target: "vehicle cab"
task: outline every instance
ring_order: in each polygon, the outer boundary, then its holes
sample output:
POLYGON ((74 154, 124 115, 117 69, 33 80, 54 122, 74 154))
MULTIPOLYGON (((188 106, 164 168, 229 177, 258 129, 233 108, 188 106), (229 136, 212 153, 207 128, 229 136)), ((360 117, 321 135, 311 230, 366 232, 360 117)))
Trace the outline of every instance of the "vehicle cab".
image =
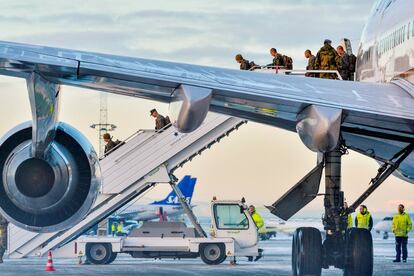
POLYGON ((241 201, 223 201, 213 200, 211 204, 212 222, 212 227, 211 234, 215 239, 224 238, 232 238, 234 241, 234 256, 258 256, 258 244, 259 240, 256 226, 250 214, 246 205, 241 201))

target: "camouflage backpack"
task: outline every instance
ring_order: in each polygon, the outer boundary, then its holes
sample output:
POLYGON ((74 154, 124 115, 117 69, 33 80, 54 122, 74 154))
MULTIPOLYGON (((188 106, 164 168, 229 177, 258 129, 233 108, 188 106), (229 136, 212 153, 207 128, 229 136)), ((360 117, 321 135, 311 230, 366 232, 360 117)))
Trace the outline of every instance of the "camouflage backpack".
POLYGON ((285 55, 284 54, 283 59, 285 66, 286 69, 291 70, 293 69, 293 59, 290 57, 285 55))

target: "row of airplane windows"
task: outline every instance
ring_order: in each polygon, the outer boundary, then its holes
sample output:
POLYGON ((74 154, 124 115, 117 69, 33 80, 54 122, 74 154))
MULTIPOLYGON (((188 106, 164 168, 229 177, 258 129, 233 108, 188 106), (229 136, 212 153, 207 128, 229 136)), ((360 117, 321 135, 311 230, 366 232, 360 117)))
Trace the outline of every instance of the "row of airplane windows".
POLYGON ((390 50, 410 39, 410 37, 414 37, 414 20, 411 25, 411 22, 397 29, 382 39, 380 41, 378 47, 378 55, 380 56, 390 50))

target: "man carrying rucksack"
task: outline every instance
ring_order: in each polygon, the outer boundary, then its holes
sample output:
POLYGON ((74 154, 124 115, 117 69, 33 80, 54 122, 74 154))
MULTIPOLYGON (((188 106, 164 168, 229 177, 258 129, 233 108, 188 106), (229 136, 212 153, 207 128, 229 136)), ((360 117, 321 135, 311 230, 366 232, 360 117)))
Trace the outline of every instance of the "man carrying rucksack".
POLYGON ((118 140, 114 141, 113 140, 109 133, 105 133, 104 135, 103 133, 103 139, 105 143, 104 155, 106 156, 110 154, 116 147, 122 143, 122 142, 118 140))
POLYGON ((237 54, 235 57, 236 62, 240 64, 240 70, 251 70, 252 68, 256 66, 256 65, 253 61, 251 62, 247 61, 249 60, 244 59, 242 55, 241 54, 237 54))
POLYGON ((155 130, 160 130, 167 126, 171 124, 169 117, 167 116, 165 117, 158 113, 156 109, 152 109, 150 112, 150 115, 155 118, 155 130))
POLYGON ((267 66, 275 67, 276 68, 285 67, 285 61, 282 55, 278 53, 276 49, 275 48, 271 48, 270 51, 270 53, 273 58, 272 63, 268 64, 267 66))

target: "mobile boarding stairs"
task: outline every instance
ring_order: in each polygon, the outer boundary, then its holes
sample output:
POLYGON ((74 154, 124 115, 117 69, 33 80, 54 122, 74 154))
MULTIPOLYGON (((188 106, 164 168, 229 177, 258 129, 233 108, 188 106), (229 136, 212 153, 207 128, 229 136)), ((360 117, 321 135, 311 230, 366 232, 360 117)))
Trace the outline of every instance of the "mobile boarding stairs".
POLYGON ((150 188, 158 183, 170 183, 172 173, 177 169, 225 137, 247 121, 241 119, 210 113, 198 129, 190 133, 179 133, 173 126, 158 132, 151 130, 140 130, 126 140, 124 144, 100 161, 103 182, 101 191, 87 216, 78 224, 68 229, 62 231, 49 233, 36 233, 27 231, 9 223, 8 258, 20 258, 36 256, 38 257, 45 256, 49 250, 54 250, 54 256, 66 256, 71 242, 90 228, 133 200, 150 188))

